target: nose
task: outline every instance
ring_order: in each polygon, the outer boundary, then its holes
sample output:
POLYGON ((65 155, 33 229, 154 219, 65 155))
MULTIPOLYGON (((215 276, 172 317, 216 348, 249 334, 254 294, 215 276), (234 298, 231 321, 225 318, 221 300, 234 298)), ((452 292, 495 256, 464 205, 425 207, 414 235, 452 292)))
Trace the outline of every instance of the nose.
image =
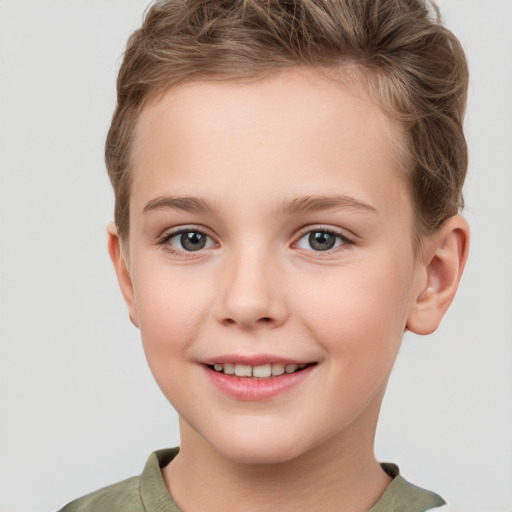
POLYGON ((279 271, 279 266, 266 249, 261 251, 245 247, 224 262, 226 266, 224 272, 219 273, 220 282, 217 309, 217 318, 224 325, 236 325, 244 329, 251 329, 263 327, 278 327, 284 323, 288 316, 288 310, 285 298, 286 294, 283 279, 283 273, 279 271))

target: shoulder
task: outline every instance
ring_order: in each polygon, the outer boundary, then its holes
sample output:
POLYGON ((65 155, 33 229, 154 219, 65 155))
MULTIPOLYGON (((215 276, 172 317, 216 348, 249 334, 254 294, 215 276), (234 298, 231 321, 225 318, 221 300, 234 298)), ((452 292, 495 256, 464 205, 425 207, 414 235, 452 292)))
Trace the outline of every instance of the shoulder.
POLYGON ((139 487, 139 477, 134 477, 104 488, 82 497, 70 503, 58 512, 115 512, 119 511, 128 512, 143 512, 144 509, 140 498, 139 487))
POLYGON ((375 505, 371 508, 369 512, 388 512, 391 510, 395 512, 425 512, 429 511, 436 512, 447 511, 445 500, 437 494, 433 492, 417 486, 409 482, 400 475, 399 468, 394 464, 384 463, 380 466, 392 479, 387 489, 375 505))
POLYGON ((165 512, 179 512, 170 495, 160 470, 174 459, 180 448, 172 449, 158 450, 150 455, 140 476, 131 478, 109 486, 89 494, 70 503, 58 512, 143 512, 150 510, 165 512))

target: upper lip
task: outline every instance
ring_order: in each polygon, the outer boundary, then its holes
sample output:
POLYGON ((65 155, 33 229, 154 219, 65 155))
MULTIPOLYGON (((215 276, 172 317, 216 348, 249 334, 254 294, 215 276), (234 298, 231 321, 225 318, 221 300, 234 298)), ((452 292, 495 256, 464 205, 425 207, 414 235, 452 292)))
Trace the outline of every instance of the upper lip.
POLYGON ((225 355, 221 355, 209 358, 201 362, 206 365, 223 364, 240 364, 252 366, 259 366, 276 363, 279 364, 298 364, 298 365, 311 363, 316 361, 300 359, 302 358, 293 358, 267 354, 248 355, 232 354, 227 354, 225 355))

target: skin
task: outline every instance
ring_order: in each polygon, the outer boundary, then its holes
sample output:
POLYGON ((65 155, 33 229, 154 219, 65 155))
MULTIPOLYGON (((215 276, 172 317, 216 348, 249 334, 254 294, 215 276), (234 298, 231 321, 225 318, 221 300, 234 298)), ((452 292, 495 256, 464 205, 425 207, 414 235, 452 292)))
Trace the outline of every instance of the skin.
POLYGON ((129 241, 122 249, 114 227, 109 228, 109 248, 132 322, 140 329, 146 356, 157 383, 180 415, 181 452, 162 474, 178 506, 187 512, 243 509, 248 511, 295 510, 339 511, 367 511, 385 491, 390 479, 379 467, 372 448, 382 397, 406 327, 422 335, 434 331, 455 294, 467 253, 468 228, 461 216, 451 218, 416 251, 413 239, 413 206, 395 142, 402 137, 401 127, 364 96, 306 69, 292 69, 250 84, 199 82, 173 88, 147 106, 141 114, 136 133, 129 241), (269 400, 250 401, 231 398, 211 384, 203 363, 227 354, 250 356, 264 354, 317 364, 299 384, 269 400), (202 232, 208 243, 201 249, 187 252, 175 231, 202 232), (310 244, 309 233, 327 231, 334 237, 335 247, 321 252, 310 244))

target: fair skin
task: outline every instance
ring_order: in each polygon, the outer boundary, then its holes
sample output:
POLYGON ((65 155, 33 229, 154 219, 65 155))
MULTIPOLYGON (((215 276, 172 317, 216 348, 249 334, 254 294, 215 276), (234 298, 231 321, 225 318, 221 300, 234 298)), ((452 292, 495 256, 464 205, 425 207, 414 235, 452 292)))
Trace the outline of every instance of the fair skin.
POLYGON ((468 228, 461 216, 452 217, 417 250, 413 237, 413 208, 395 142, 402 137, 401 128, 363 95, 309 70, 289 70, 250 84, 199 82, 171 89, 143 109, 136 130, 129 240, 122 249, 114 227, 109 229, 109 248, 132 322, 140 329, 147 359, 159 386, 180 415, 181 452, 162 474, 178 506, 187 512, 227 510, 264 511, 313 510, 323 512, 368 511, 390 483, 374 457, 373 441, 382 398, 405 328, 423 335, 434 331, 453 298, 467 255, 468 228), (295 373, 259 377, 228 374, 228 366, 266 372, 293 364, 306 366, 295 373))

